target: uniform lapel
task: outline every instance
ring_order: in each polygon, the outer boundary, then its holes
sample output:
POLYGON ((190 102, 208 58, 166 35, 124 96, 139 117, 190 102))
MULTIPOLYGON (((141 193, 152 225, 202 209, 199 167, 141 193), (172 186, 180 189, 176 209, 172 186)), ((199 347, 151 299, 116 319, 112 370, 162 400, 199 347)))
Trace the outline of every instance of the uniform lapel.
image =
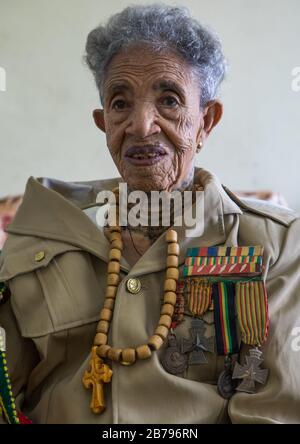
MULTIPOLYGON (((63 189, 55 191, 42 185, 39 181, 31 177, 27 183, 23 201, 12 223, 8 225, 6 230, 8 233, 32 236, 32 245, 39 243, 41 239, 56 241, 57 245, 62 242, 70 245, 70 250, 72 247, 78 247, 93 254, 103 260, 107 262, 109 247, 109 243, 104 235, 82 210, 77 204, 83 203, 83 207, 95 202, 96 192, 94 188, 88 185, 74 185, 67 193, 72 199, 67 199, 62 195, 63 189), (75 192, 78 186, 78 191, 79 195, 75 192), (80 201, 80 193, 83 199, 80 201)), ((7 244, 12 245, 12 241, 7 244)))

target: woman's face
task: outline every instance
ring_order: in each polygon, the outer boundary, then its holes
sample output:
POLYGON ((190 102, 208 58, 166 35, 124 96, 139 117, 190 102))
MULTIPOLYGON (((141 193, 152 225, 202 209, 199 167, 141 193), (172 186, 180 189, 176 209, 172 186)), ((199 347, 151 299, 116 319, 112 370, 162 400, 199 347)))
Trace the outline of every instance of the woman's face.
POLYGON ((128 185, 129 189, 146 191, 184 189, 189 186, 193 178, 194 162, 197 146, 208 134, 205 121, 206 109, 203 113, 200 109, 200 89, 190 67, 176 54, 170 51, 160 54, 156 54, 146 47, 132 47, 126 52, 121 52, 114 56, 107 69, 104 85, 104 110, 94 110, 94 118, 97 126, 106 133, 107 145, 122 178, 128 185))

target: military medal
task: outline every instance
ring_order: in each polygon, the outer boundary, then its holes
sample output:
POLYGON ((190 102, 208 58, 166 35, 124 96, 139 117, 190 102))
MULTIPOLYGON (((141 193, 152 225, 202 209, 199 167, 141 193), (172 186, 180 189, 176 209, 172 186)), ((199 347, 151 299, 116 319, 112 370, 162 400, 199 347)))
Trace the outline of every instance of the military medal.
POLYGON ((190 276, 225 276, 246 274, 254 276, 256 275, 260 275, 262 271, 262 253, 263 249, 260 245, 253 247, 211 247, 189 248, 187 252, 183 273, 185 277, 190 276))
POLYGON ((208 280, 204 279, 191 279, 189 292, 188 303, 189 308, 190 312, 194 315, 201 316, 207 311, 211 304, 212 292, 212 285, 208 280))
POLYGON ((225 355, 238 353, 239 349, 237 335, 235 309, 235 297, 234 284, 231 282, 226 282, 222 281, 217 283, 213 284, 214 315, 216 334, 217 351, 219 355, 225 355))
MULTIPOLYGON (((262 354, 259 348, 267 339, 269 324, 267 298, 265 285, 262 279, 263 265, 263 247, 259 246, 234 247, 230 246, 212 247, 188 248, 183 273, 188 291, 188 304, 190 312, 195 316, 202 316, 208 308, 214 306, 214 316, 217 353, 224 356, 224 369, 218 379, 218 393, 226 399, 230 398, 236 390, 251 393, 255 392, 255 383, 264 384, 267 378, 268 372, 260 367, 263 361, 262 354), (232 354, 239 354, 239 342, 237 332, 236 317, 238 321, 238 325, 243 343, 254 346, 246 360, 245 365, 236 364, 232 371, 232 354)), ((184 352, 198 350, 202 350, 202 355, 198 354, 197 363, 205 363, 205 358, 199 335, 193 335, 191 339, 182 338, 181 351, 184 352)))
POLYGON ((217 351, 218 355, 225 355, 225 368, 219 377, 218 382, 218 390, 220 395, 227 399, 231 397, 235 389, 236 383, 232 381, 231 355, 239 352, 239 348, 236 325, 235 312, 235 298, 234 284, 230 282, 218 282, 213 285, 214 316, 216 336, 217 351))
POLYGON ((173 332, 168 335, 168 345, 166 350, 163 356, 161 361, 162 365, 167 372, 174 375, 178 375, 182 373, 186 370, 188 362, 188 356, 180 351, 180 349, 178 346, 176 336, 173 332))
POLYGON ((190 353, 189 364, 193 365, 198 364, 206 364, 207 362, 204 352, 214 352, 214 338, 210 337, 208 338, 204 336, 206 330, 204 321, 200 319, 192 319, 192 327, 190 330, 190 339, 182 338, 181 341, 181 353, 190 353))
POLYGON ((232 379, 234 379, 232 373, 232 359, 231 355, 226 355, 224 365, 224 369, 219 376, 217 386, 219 394, 225 399, 230 399, 234 393, 236 389, 237 383, 232 379))
POLYGON ((263 362, 262 353, 258 348, 250 349, 249 354, 251 356, 246 356, 246 364, 242 366, 238 363, 236 363, 233 373, 233 379, 240 379, 243 381, 237 386, 236 390, 249 393, 255 393, 256 390, 255 383, 265 384, 268 376, 268 369, 261 369, 260 366, 263 362))
POLYGON ((243 343, 254 346, 249 352, 250 356, 246 356, 246 364, 242 366, 237 362, 233 372, 233 378, 242 380, 236 390, 254 394, 256 388, 255 383, 263 384, 267 381, 268 370, 259 368, 263 361, 261 350, 258 349, 267 339, 269 327, 269 322, 267 296, 265 286, 262 280, 246 282, 239 282, 236 286, 236 303, 238 319, 243 343))
POLYGON ((250 345, 259 346, 265 342, 267 338, 269 327, 269 321, 267 297, 265 286, 263 280, 256 280, 254 281, 238 282, 236 285, 236 304, 238 320, 243 342, 250 345))

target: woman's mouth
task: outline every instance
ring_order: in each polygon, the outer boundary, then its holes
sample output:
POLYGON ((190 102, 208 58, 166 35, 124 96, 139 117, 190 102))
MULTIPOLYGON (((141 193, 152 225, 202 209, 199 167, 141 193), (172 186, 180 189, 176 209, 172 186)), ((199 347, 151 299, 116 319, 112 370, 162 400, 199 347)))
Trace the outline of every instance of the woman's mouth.
POLYGON ((142 146, 133 146, 128 149, 125 154, 126 160, 133 165, 138 166, 149 166, 154 164, 160 161, 167 154, 164 148, 160 146, 154 145, 146 145, 142 146))

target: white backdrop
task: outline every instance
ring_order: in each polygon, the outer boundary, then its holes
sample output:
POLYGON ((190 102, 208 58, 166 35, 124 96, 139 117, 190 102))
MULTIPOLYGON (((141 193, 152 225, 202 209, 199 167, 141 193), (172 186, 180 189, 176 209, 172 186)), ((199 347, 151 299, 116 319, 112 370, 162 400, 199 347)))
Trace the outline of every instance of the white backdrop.
MULTIPOLYGON (((115 12, 119 11, 132 2, 121 0, 0 0, 0 66, 6 71, 6 92, 0 90, 0 196, 22 192, 29 175, 54 177, 64 180, 85 180, 115 176, 117 172, 106 147, 105 136, 94 127, 91 112, 98 104, 98 96, 91 74, 82 62, 86 36, 91 29, 115 12)), ((209 139, 198 159, 198 165, 214 171, 229 188, 241 190, 270 189, 281 192, 292 207, 300 210, 299 176, 300 154, 299 108, 300 104, 300 91, 292 87, 292 70, 300 66, 300 2, 296 0, 191 0, 182 2, 165 1, 172 4, 183 4, 190 7, 195 17, 214 28, 220 35, 229 64, 229 72, 221 93, 225 108, 223 120, 209 139)))

